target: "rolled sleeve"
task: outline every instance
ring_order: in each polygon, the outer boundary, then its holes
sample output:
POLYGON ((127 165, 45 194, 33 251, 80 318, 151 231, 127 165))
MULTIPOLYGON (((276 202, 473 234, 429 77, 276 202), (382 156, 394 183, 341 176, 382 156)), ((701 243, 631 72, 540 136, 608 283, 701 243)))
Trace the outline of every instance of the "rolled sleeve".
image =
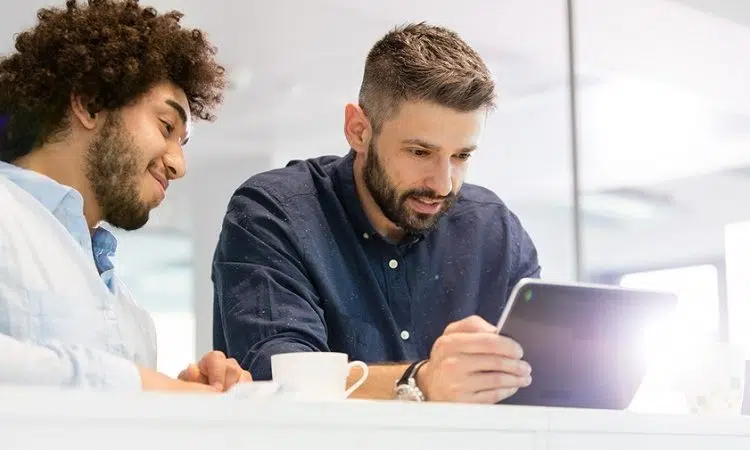
POLYGON ((141 389, 140 373, 136 365, 129 360, 111 355, 105 352, 81 346, 52 342, 41 344, 22 342, 6 335, 0 335, 0 352, 4 359, 4 364, 0 365, 0 382, 8 384, 54 386, 102 390, 137 391, 141 389))
MULTIPOLYGON (((127 359, 85 346, 65 343, 58 340, 40 340, 21 339, 0 331, 0 353, 4 361, 0 365, 0 383, 17 385, 48 386, 91 389, 136 391, 141 389, 140 373, 136 365, 127 359)), ((12 310, 9 305, 23 304, 23 298, 30 294, 18 286, 17 276, 10 270, 13 266, 12 254, 7 251, 7 238, 0 233, 0 307, 3 308, 0 325, 6 331, 13 320, 24 320, 23 310, 12 310)))

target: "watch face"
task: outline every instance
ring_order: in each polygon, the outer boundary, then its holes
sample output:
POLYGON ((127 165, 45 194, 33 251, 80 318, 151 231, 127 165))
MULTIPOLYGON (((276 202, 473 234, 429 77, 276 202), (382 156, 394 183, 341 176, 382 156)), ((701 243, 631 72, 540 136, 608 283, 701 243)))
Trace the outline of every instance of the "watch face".
POLYGON ((408 399, 411 397, 410 394, 409 390, 410 390, 408 385, 402 384, 403 385, 398 385, 396 389, 396 398, 399 399, 408 399))
POLYGON ((422 397, 420 391, 406 384, 397 386, 395 398, 401 400, 417 401, 421 401, 422 397))

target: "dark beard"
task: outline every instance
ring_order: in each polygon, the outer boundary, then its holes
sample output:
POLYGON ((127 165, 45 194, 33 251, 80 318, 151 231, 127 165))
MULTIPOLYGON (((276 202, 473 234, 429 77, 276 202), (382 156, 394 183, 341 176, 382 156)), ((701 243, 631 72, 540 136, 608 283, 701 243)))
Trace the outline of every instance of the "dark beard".
POLYGON ((99 134, 89 147, 86 160, 86 175, 98 204, 102 212, 103 220, 116 227, 126 230, 135 230, 147 224, 151 207, 140 201, 138 182, 138 152, 134 143, 125 133, 122 121, 116 114, 110 114, 99 134))
POLYGON ((457 194, 452 192, 444 198, 430 189, 411 189, 399 194, 382 166, 375 146, 371 140, 363 172, 363 180, 372 197, 387 219, 408 234, 415 234, 431 230, 436 225, 438 220, 454 203, 457 194), (441 200, 444 202, 441 210, 436 214, 432 215, 415 212, 408 209, 405 203, 411 197, 441 200))

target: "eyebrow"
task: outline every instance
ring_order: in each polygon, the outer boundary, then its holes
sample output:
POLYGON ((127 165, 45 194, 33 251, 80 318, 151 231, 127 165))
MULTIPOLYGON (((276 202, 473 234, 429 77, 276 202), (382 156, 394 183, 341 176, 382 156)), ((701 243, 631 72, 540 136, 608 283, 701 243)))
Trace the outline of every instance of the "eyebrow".
POLYGON ((175 101, 171 99, 166 99, 165 103, 170 106, 174 109, 176 110, 184 125, 188 124, 187 123, 187 114, 185 110, 180 104, 175 101))
MULTIPOLYGON (((416 145, 423 147, 430 150, 440 150, 440 145, 433 144, 418 138, 412 138, 410 139, 406 139, 402 141, 403 144, 416 145)), ((474 151, 477 147, 476 145, 470 145, 472 146, 465 147, 460 150, 462 152, 470 152, 474 151)))
MULTIPOLYGON (((171 99, 166 99, 165 103, 174 109, 178 114, 183 123, 183 125, 187 126, 187 113, 183 107, 177 102, 171 99)), ((184 147, 188 143, 190 139, 189 135, 186 134, 186 136, 181 143, 184 147)))

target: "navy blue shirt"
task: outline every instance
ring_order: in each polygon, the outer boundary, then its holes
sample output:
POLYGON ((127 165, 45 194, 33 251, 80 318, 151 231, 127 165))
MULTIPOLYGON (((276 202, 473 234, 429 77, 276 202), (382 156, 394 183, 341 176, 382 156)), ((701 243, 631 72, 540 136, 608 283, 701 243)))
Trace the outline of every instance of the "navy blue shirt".
POLYGON ((237 189, 230 201, 214 257, 212 275, 214 286, 214 348, 234 358, 258 380, 271 379, 270 358, 273 354, 300 351, 337 351, 366 362, 405 362, 428 358, 432 346, 448 324, 476 314, 493 324, 497 322, 511 289, 521 277, 538 277, 540 270, 534 245, 517 218, 493 192, 477 186, 464 184, 455 203, 431 231, 406 237, 398 244, 389 243, 377 234, 367 218, 355 190, 353 174, 354 153, 344 157, 330 156, 288 163, 287 167, 255 175, 237 189))

